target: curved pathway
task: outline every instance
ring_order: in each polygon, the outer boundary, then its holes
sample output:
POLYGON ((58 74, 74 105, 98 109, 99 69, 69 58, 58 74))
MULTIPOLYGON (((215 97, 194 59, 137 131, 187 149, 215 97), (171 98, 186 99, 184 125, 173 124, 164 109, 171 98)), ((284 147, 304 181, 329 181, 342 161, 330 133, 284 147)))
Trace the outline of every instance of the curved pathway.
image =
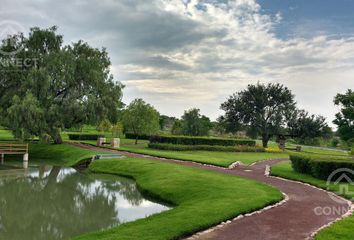
POLYGON ((287 159, 270 160, 259 162, 251 166, 239 166, 233 169, 228 169, 191 162, 161 158, 121 151, 81 144, 73 144, 76 146, 86 149, 120 154, 131 157, 144 158, 152 160, 166 161, 177 164, 201 168, 207 170, 221 172, 227 174, 239 176, 260 181, 275 187, 288 196, 289 200, 278 206, 265 211, 235 220, 215 230, 200 234, 194 235, 192 239, 202 239, 231 240, 235 239, 250 240, 292 240, 309 239, 313 233, 322 227, 330 223, 343 216, 346 212, 350 210, 350 202, 340 197, 334 197, 336 201, 331 197, 329 193, 311 186, 297 182, 274 177, 265 176, 265 171, 267 167, 287 159), (323 208, 325 214, 316 214, 315 210, 320 213, 323 208))

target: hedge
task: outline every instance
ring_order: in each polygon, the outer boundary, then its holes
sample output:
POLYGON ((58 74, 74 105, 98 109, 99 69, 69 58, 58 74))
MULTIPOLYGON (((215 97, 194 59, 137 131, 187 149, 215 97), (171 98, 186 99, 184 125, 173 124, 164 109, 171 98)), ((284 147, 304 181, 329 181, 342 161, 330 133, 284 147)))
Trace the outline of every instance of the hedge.
POLYGON ((149 140, 151 136, 152 135, 148 135, 142 134, 140 135, 132 133, 125 133, 125 138, 130 139, 136 139, 138 137, 139 140, 149 140))
POLYGON ((152 136, 150 139, 150 143, 159 143, 170 144, 191 145, 195 145, 226 146, 234 146, 238 145, 251 146, 256 146, 256 141, 252 140, 230 139, 217 138, 199 137, 174 136, 152 136))
POLYGON ((104 137, 104 135, 98 134, 68 134, 70 140, 96 140, 101 137, 104 137))
MULTIPOLYGON (((293 169, 297 172, 302 173, 309 174, 316 178, 320 179, 327 180, 332 173, 337 170, 343 168, 350 169, 354 171, 354 159, 349 157, 330 156, 326 156, 313 154, 307 154, 300 153, 296 154, 291 154, 290 157, 292 164, 293 169)), ((350 177, 350 172, 345 174, 353 179, 354 179, 354 175, 350 177)), ((331 179, 335 181, 337 179, 331 179)), ((340 176, 335 176, 338 177, 340 176)))
POLYGON ((190 145, 170 144, 155 143, 151 143, 147 146, 150 148, 162 150, 183 151, 210 151, 231 152, 265 152, 265 149, 262 147, 255 146, 257 147, 248 146, 244 145, 245 146, 226 146, 206 145, 190 145))

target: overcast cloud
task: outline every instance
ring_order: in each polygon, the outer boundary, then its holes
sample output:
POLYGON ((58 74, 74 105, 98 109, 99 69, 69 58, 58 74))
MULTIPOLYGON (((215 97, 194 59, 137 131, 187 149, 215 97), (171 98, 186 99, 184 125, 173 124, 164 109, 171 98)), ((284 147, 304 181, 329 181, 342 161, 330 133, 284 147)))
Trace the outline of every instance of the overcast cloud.
POLYGON ((15 21, 27 29, 33 26, 48 27, 56 24, 67 43, 82 39, 97 47, 106 47, 112 60, 112 72, 115 78, 125 84, 124 101, 128 103, 135 98, 142 98, 154 105, 161 113, 179 117, 186 108, 199 107, 203 113, 214 119, 222 113, 219 109, 220 104, 231 94, 244 88, 250 83, 263 82, 280 82, 292 89, 300 106, 313 113, 325 115, 330 123, 336 111, 332 102, 334 95, 354 86, 354 36, 348 32, 334 36, 328 32, 312 34, 306 31, 306 25, 297 29, 299 33, 287 38, 279 37, 275 32, 277 26, 283 24, 284 16, 282 12, 266 14, 255 0, 149 0, 67 0, 57 1, 35 0, 1 0, 0 21, 15 21))

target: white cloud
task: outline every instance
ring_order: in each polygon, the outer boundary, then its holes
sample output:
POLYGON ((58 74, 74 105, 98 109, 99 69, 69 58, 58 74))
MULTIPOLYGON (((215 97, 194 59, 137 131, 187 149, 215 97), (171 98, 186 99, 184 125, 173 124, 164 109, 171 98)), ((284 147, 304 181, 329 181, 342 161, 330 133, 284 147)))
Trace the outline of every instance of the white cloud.
MULTIPOLYGON (((103 46, 107 47, 113 62, 112 70, 117 80, 123 81, 126 86, 124 100, 129 101, 137 97, 143 97, 154 105, 163 113, 178 116, 182 114, 184 109, 191 107, 200 107, 203 113, 215 118, 220 114, 219 105, 228 95, 245 87, 249 83, 278 81, 290 87, 297 96, 297 100, 301 106, 314 113, 326 115, 331 121, 335 112, 332 100, 335 94, 353 86, 354 48, 354 38, 350 35, 335 37, 316 32, 312 37, 305 38, 295 37, 285 40, 277 37, 274 33, 274 29, 282 20, 282 14, 269 15, 263 14, 261 7, 255 0, 159 0, 147 1, 143 0, 63 1, 18 1, 3 0, 2 4, 7 11, 0 13, 0 19, 16 20, 27 27, 38 25, 44 27, 57 24, 68 42, 83 39, 98 47, 103 46)), ((304 36, 302 27, 300 36, 304 36)), ((311 32, 305 34, 311 36, 311 32)))

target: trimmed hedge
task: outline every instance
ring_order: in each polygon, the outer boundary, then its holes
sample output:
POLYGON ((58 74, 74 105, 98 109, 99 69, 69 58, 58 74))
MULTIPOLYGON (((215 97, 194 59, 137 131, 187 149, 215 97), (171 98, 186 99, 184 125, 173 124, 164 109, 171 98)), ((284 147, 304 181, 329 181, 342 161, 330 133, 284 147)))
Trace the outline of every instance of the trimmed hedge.
POLYGON ((96 140, 101 137, 104 137, 104 135, 98 134, 68 134, 70 140, 96 140))
MULTIPOLYGON (((293 169, 297 172, 302 173, 309 174, 316 178, 327 180, 332 173, 336 170, 343 168, 350 169, 354 171, 354 159, 349 157, 332 156, 328 156, 312 154, 306 154, 300 153, 298 154, 291 154, 290 157, 292 164, 293 169)), ((349 176, 354 180, 354 174, 353 176, 349 176)), ((331 179, 335 181, 337 179, 331 179)), ((349 175, 351 174, 345 173, 349 175)), ((340 176, 335 176, 338 177, 340 176)))
POLYGON ((235 146, 239 145, 248 146, 252 146, 252 147, 256 146, 256 141, 252 140, 230 139, 217 138, 199 137, 174 136, 152 136, 150 139, 150 143, 176 144, 185 145, 200 145, 221 146, 235 146))
POLYGON ((149 140, 151 136, 152 135, 143 135, 145 134, 140 135, 132 133, 125 133, 125 138, 130 139, 136 139, 138 137, 139 140, 149 140))
POLYGON ((262 147, 257 147, 259 146, 254 147, 250 146, 226 146, 206 145, 189 145, 171 144, 151 143, 147 146, 150 148, 161 150, 183 151, 209 151, 230 152, 265 152, 265 149, 262 147))

